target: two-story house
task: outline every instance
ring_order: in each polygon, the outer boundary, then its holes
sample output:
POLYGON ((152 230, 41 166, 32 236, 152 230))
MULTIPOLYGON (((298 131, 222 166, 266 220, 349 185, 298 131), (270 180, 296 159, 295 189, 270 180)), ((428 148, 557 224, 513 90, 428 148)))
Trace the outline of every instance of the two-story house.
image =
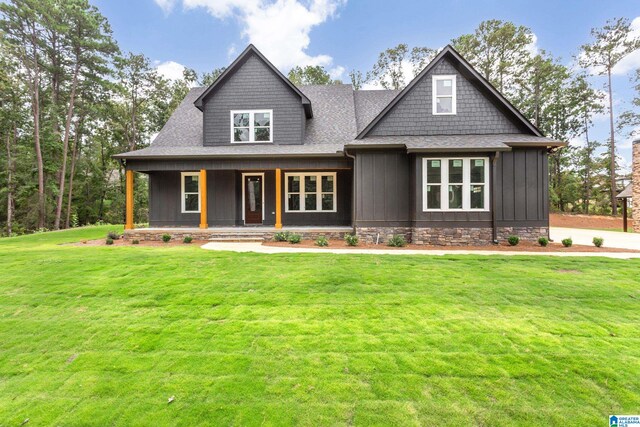
POLYGON ((210 86, 192 89, 149 147, 115 156, 126 164, 127 190, 126 234, 156 237, 165 233, 209 238, 224 230, 237 235, 258 230, 266 236, 283 228, 330 236, 352 230, 367 241, 383 241, 393 234, 402 234, 417 244, 487 244, 514 234, 528 240, 548 235, 548 151, 567 144, 547 138, 450 46, 445 47, 404 90, 353 90, 352 85, 295 86, 251 44, 210 86), (149 230, 133 229, 133 181, 135 172, 149 175, 149 230))

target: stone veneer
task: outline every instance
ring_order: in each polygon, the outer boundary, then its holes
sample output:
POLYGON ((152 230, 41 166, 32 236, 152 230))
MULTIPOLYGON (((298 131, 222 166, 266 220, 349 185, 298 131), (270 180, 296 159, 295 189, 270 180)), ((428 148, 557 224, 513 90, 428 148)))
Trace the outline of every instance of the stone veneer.
MULTIPOLYGON (((467 227, 445 228, 412 227, 357 227, 357 233, 363 242, 375 243, 379 235, 379 242, 384 244, 393 234, 403 234, 407 241, 419 245, 456 246, 464 246, 468 245, 477 246, 492 244, 492 227, 477 228, 467 227)), ((536 241, 542 236, 549 237, 549 227, 499 227, 497 231, 498 241, 506 241, 509 236, 516 235, 523 241, 536 241)))
POLYGON ((634 232, 640 233, 640 139, 633 141, 632 166, 632 202, 633 228, 634 232))
MULTIPOLYGON (((159 228, 147 229, 142 228, 131 230, 125 230, 123 236, 124 240, 157 241, 161 241, 164 234, 169 234, 173 240, 181 240, 188 235, 195 240, 224 240, 231 241, 235 240, 239 241, 246 240, 272 240, 275 233, 274 229, 264 230, 259 228, 249 229, 251 228, 234 230, 195 229, 189 229, 169 228, 165 229, 159 228)), ((279 231, 288 232, 301 235, 303 239, 315 240, 322 235, 329 239, 343 239, 348 232, 343 230, 323 230, 319 229, 299 230, 290 230, 284 229, 279 231)))

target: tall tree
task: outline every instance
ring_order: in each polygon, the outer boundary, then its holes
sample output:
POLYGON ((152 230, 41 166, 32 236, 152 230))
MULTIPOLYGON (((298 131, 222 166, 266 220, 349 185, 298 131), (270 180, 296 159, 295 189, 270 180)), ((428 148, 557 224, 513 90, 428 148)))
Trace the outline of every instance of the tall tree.
POLYGON ((288 76, 289 80, 296 85, 325 85, 341 83, 341 80, 333 80, 327 71, 321 66, 314 66, 308 65, 304 67, 298 66, 294 67, 289 71, 288 76))
POLYGON ((219 67, 221 68, 216 68, 214 69, 210 72, 204 72, 200 77, 200 84, 203 86, 208 86, 210 85, 225 71, 226 67, 219 67))
POLYGON ((592 42, 581 47, 581 52, 579 56, 579 62, 581 66, 592 69, 599 75, 606 75, 609 101, 609 110, 610 132, 609 142, 610 160, 610 198, 613 216, 617 214, 617 202, 616 165, 615 122, 613 107, 612 72, 614 67, 625 57, 632 52, 640 48, 640 38, 632 36, 630 21, 625 18, 617 18, 609 21, 601 28, 595 28, 591 29, 592 42))
POLYGON ((398 90, 404 88, 406 84, 406 78, 413 78, 436 54, 436 50, 425 47, 415 47, 410 50, 407 44, 401 43, 394 47, 387 49, 380 53, 377 61, 367 76, 366 80, 372 81, 386 89, 391 89, 398 90), (406 75, 406 69, 410 67, 412 75, 406 75))
POLYGON ((350 80, 354 90, 361 90, 364 84, 367 80, 366 78, 361 71, 355 70, 351 70, 349 73, 350 80))

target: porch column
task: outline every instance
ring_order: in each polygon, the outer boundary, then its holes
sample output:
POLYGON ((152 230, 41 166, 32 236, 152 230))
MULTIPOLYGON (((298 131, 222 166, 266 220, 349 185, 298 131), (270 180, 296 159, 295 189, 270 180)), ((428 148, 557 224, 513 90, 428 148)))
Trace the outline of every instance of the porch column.
POLYGON ((134 205, 134 197, 133 193, 134 189, 134 179, 133 170, 127 169, 126 172, 126 198, 125 200, 126 204, 125 227, 126 230, 132 230, 134 227, 133 211, 134 205))
POLYGON ((275 221, 275 229, 282 229, 282 198, 281 189, 282 185, 281 172, 281 168, 276 168, 275 178, 276 178, 276 199, 275 210, 276 214, 275 221))
POLYGON ((208 229, 207 216, 207 171, 201 168, 199 177, 200 193, 200 229, 208 229))

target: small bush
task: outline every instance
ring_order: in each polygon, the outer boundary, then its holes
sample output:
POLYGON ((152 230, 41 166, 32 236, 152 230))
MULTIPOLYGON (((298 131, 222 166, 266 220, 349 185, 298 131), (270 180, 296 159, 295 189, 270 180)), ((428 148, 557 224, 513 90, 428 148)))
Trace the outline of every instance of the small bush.
POLYGON ((407 243, 405 237, 402 235, 394 235, 388 240, 387 245, 391 247, 402 247, 406 246, 407 243))
POLYGON ((539 236, 538 242, 540 246, 544 247, 548 246, 549 242, 549 240, 547 237, 543 236, 541 236, 540 238, 539 236))
POLYGON ((79 221, 78 214, 74 212, 71 216, 71 219, 70 224, 72 228, 76 228, 79 227, 79 221))
POLYGON ((192 243, 193 239, 191 236, 185 236, 183 239, 183 243, 188 244, 192 243))
POLYGON ((132 240, 132 244, 137 245, 141 242, 137 239, 133 239, 135 240, 132 240))
POLYGON ((291 244, 297 244, 301 242, 302 238, 302 236, 298 234, 290 234, 288 238, 288 242, 291 244))
POLYGON ((288 231, 286 232, 279 232, 275 233, 273 239, 278 242, 284 242, 289 240, 290 233, 288 231))
POLYGON ((329 243, 327 238, 324 236, 320 236, 316 239, 315 244, 320 247, 324 247, 328 246, 329 243))
POLYGON ((571 247, 573 243, 571 238, 566 238, 561 241, 564 247, 571 247))
POLYGON ((507 240, 510 246, 516 246, 519 244, 520 240, 521 239, 517 236, 513 235, 509 236, 508 236, 507 240))
POLYGON ((604 240, 602 237, 594 237, 593 240, 593 244, 597 247, 599 248, 603 246, 604 240))
POLYGON ((168 243, 171 239, 171 235, 167 234, 163 234, 165 235, 162 235, 162 240, 164 243, 168 243))
POLYGON ((359 242, 359 239, 357 235, 347 234, 345 234, 344 239, 347 245, 350 246, 358 246, 359 242))
POLYGON ((120 236, 116 231, 109 231, 107 235, 107 238, 109 238, 113 240, 118 240, 120 236))
POLYGON ((105 243, 108 245, 113 245, 114 241, 111 237, 107 237, 105 243))

